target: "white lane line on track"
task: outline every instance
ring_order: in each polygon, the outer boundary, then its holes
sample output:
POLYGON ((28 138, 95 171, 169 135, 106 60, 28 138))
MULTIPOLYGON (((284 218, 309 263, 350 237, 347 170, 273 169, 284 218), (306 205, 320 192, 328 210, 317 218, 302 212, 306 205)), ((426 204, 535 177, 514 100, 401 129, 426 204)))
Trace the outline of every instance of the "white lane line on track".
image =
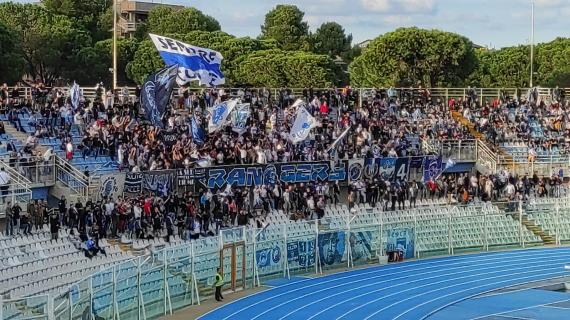
MULTIPOLYGON (((337 306, 367 295, 373 292, 378 292, 387 289, 412 283, 420 282, 429 279, 434 279, 440 277, 464 273, 465 271, 449 273, 451 271, 472 267, 468 265, 453 268, 449 268, 450 265, 446 265, 446 268, 433 271, 410 274, 400 277, 372 283, 347 290, 344 290, 317 300, 310 300, 311 302, 305 305, 299 307, 279 319, 283 319, 298 311, 321 301, 329 299, 332 297, 348 293, 356 290, 360 290, 369 287, 374 287, 387 282, 392 282, 403 279, 440 272, 445 272, 442 274, 437 276, 410 281, 400 282, 398 284, 369 292, 355 296, 351 296, 347 299, 319 311, 319 312, 307 319, 311 319, 337 306)), ((380 275, 382 276, 371 277, 345 283, 306 294, 287 301, 269 309, 263 312, 266 313, 279 307, 288 304, 292 301, 304 298, 315 293, 321 292, 362 281, 369 281, 376 278, 388 276, 390 275, 380 275)), ((535 256, 531 260, 527 257, 521 257, 522 260, 508 260, 508 262, 503 259, 499 260, 499 262, 483 263, 477 265, 478 268, 467 270, 470 271, 474 271, 488 269, 488 267, 482 268, 482 266, 494 266, 507 263, 510 265, 516 261, 526 262, 536 260, 542 260, 543 258, 535 256)))
MULTIPOLYGON (((460 266, 460 267, 440 269, 439 270, 410 274, 402 277, 392 278, 382 281, 368 284, 333 294, 317 300, 311 300, 311 302, 294 310, 279 319, 283 319, 298 311, 321 301, 329 299, 333 297, 369 287, 375 287, 382 283, 393 282, 398 280, 436 273, 439 272, 444 272, 443 274, 436 276, 411 281, 401 282, 395 285, 368 292, 356 296, 352 296, 347 299, 321 310, 317 313, 311 316, 308 320, 313 318, 337 306, 357 299, 372 293, 400 286, 446 276, 464 273, 466 271, 454 272, 450 273, 448 272, 472 267, 470 265, 460 266)), ((504 259, 499 260, 499 262, 483 263, 477 265, 478 268, 468 270, 468 271, 487 270, 491 266, 509 264, 509 266, 515 261, 526 262, 536 260, 542 261, 544 257, 534 257, 530 259, 527 257, 522 257, 519 259, 505 261, 504 259)), ((382 276, 371 277, 345 283, 306 294, 280 304, 265 311, 265 313, 296 300, 301 299, 316 293, 325 291, 358 282, 365 281, 369 281, 374 278, 385 277, 385 275, 380 275, 382 276)))
MULTIPOLYGON (((461 256, 453 256, 442 258, 437 258, 425 260, 417 260, 411 261, 395 266, 384 266, 372 267, 370 271, 358 272, 358 270, 348 270, 320 278, 315 278, 304 280, 281 286, 271 290, 275 291, 290 286, 297 285, 304 282, 319 279, 323 280, 329 278, 329 280, 317 282, 318 283, 272 295, 242 308, 227 316, 223 319, 228 319, 233 316, 255 306, 290 293, 319 285, 370 274, 400 270, 403 272, 410 268, 416 268, 428 265, 438 266, 450 261, 453 261, 452 265, 468 262, 475 262, 484 260, 489 261, 498 260, 502 258, 507 258, 511 256, 533 256, 541 254, 553 253, 560 254, 569 252, 570 248, 553 248, 551 249, 529 249, 498 252, 492 252, 473 254, 461 256), (347 276, 337 276, 348 274, 347 276)), ((230 306, 226 304, 204 314, 201 318, 230 306)), ((236 300, 231 304, 262 294, 267 294, 267 291, 241 298, 236 300)))
MULTIPOLYGON (((497 276, 486 278, 473 280, 473 281, 464 282, 432 290, 406 298, 390 305, 369 315, 369 316, 364 319, 367 320, 371 318, 375 315, 386 309, 401 303, 426 294, 436 292, 440 290, 464 285, 469 283, 478 282, 482 280, 487 280, 499 278, 512 275, 517 275, 524 274, 535 271, 524 272, 510 273, 506 275, 497 276)), ((426 301, 411 308, 393 318, 394 320, 399 318, 405 314, 419 307, 432 302, 448 296, 475 289, 480 288, 491 285, 495 285, 499 283, 503 283, 515 280, 530 279, 528 278, 536 277, 536 272, 535 275, 530 276, 526 277, 522 277, 513 279, 509 279, 502 281, 494 282, 457 291, 426 301)), ((562 271, 544 274, 544 276, 558 274, 564 274, 563 270, 562 271)), ((546 268, 541 270, 558 270, 559 268, 557 265, 556 268, 546 268)), ((565 259, 561 261, 569 261, 565 259)))
MULTIPOLYGON (((378 301, 404 292, 420 288, 450 281, 449 279, 441 281, 435 282, 431 282, 423 285, 396 292, 370 301, 362 305, 360 305, 346 312, 338 317, 337 320, 353 312, 378 301)), ((493 274, 499 272, 496 270, 488 270, 490 271, 477 274, 473 274, 468 276, 456 278, 452 280, 462 279, 482 275, 493 274)), ((356 299, 365 295, 385 290, 388 288, 384 288, 376 290, 366 293, 368 294, 362 294, 349 299, 350 300, 356 299)), ((512 270, 512 266, 511 261, 504 262, 508 264, 507 271, 512 270)), ((565 259, 558 260, 552 260, 549 262, 556 261, 568 261, 565 259)), ((539 262, 531 265, 537 265, 542 266, 539 262)), ((480 278, 475 281, 481 280, 480 278)), ((477 268, 473 270, 478 270, 477 268)))
POLYGON ((559 303, 563 302, 570 301, 570 299, 565 299, 559 301, 551 302, 544 304, 530 306, 511 310, 502 312, 494 313, 470 319, 473 320, 484 319, 485 317, 498 316, 509 316, 504 314, 519 311, 526 310, 539 307, 549 307, 546 305, 554 303, 559 303))

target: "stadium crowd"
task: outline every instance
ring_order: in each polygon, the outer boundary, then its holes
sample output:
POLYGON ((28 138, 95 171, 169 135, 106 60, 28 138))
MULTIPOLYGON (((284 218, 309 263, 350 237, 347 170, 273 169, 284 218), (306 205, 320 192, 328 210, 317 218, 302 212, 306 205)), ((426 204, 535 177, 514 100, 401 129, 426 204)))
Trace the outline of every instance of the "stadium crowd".
MULTIPOLYGON (((500 136, 496 131, 506 127, 522 133, 527 119, 541 119, 543 104, 527 104, 522 100, 506 99, 478 109, 477 96, 470 96, 463 101, 431 99, 428 90, 401 92, 398 96, 394 90, 371 91, 361 102, 351 87, 321 91, 306 88, 301 96, 294 96, 290 90, 282 90, 274 97, 269 90, 229 92, 209 89, 196 92, 182 88, 172 108, 163 118, 164 130, 151 126, 140 113, 139 102, 140 89, 136 90, 134 100, 126 87, 116 96, 98 86, 94 102, 81 98, 79 108, 74 111, 70 101, 60 89, 50 90, 38 84, 32 91, 32 100, 23 100, 14 89, 10 95, 4 88, 0 90, 1 104, 16 128, 21 128, 19 114, 29 114, 28 125, 35 126, 35 132, 19 151, 14 145, 8 147, 16 159, 32 159, 40 137, 56 137, 61 139, 61 150, 71 162, 77 148, 84 157, 109 156, 118 163, 120 170, 139 171, 179 168, 195 165, 199 161, 204 165, 242 164, 316 160, 409 156, 426 154, 423 142, 435 139, 472 139, 468 130, 452 117, 451 111, 459 110, 494 141, 500 136), (230 126, 210 135, 204 145, 198 145, 192 138, 189 121, 194 116, 205 126, 208 120, 207 108, 228 98, 239 98, 242 102, 251 103, 251 114, 244 134, 236 134, 230 126), (305 142, 297 145, 288 142, 287 134, 293 121, 292 105, 300 98, 305 101, 307 110, 321 122, 305 142), (345 142, 340 143, 333 155, 325 150, 349 126, 352 130, 345 142), (78 144, 73 138, 74 132, 82 136, 78 144), (176 138, 166 141, 163 137, 172 135, 176 138)), ((147 194, 132 199, 122 198, 72 203, 63 198, 58 203, 59 214, 49 215, 46 202, 31 202, 24 215, 18 204, 7 204, 7 233, 25 233, 47 222, 53 234, 63 226, 96 239, 123 236, 138 239, 177 235, 185 239, 216 234, 222 228, 251 224, 263 224, 263 215, 272 209, 280 209, 294 220, 323 218, 325 205, 346 199, 350 207, 357 203, 365 203, 391 210, 415 207, 419 200, 441 198, 449 202, 504 200, 512 202, 531 196, 559 196, 562 173, 546 178, 537 175, 520 177, 502 171, 489 176, 470 174, 444 174, 434 181, 385 181, 380 178, 354 181, 346 191, 336 183, 279 184, 246 188, 228 187, 222 190, 198 190, 193 193, 147 194)), ((35 156, 39 162, 48 160, 53 150, 35 156)), ((549 105, 548 115, 552 114, 553 106, 549 105)), ((560 104, 556 108, 567 110, 560 104)))
POLYGON ((18 114, 30 114, 26 124, 34 127, 35 131, 26 142, 23 154, 31 155, 40 138, 55 137, 62 141, 58 151, 64 151, 68 160, 72 159, 75 151, 79 149, 83 158, 107 155, 124 170, 139 171, 180 168, 200 160, 219 165, 223 164, 326 160, 330 158, 327 148, 347 127, 351 127, 352 133, 346 143, 337 148, 337 158, 423 155, 422 142, 433 139, 461 139, 470 138, 468 131, 453 119, 442 101, 432 101, 424 97, 405 96, 398 98, 383 91, 374 92, 359 106, 358 95, 349 88, 325 91, 304 90, 303 97, 295 97, 289 90, 282 90, 277 97, 272 97, 269 91, 239 91, 232 96, 251 104, 251 115, 248 121, 246 133, 240 134, 233 132, 231 126, 210 135, 204 145, 195 144, 190 133, 190 119, 194 116, 205 125, 208 120, 207 108, 231 97, 225 90, 204 90, 197 92, 182 90, 175 107, 163 117, 164 129, 160 129, 143 120, 139 112, 138 98, 131 99, 127 88, 118 97, 100 88, 94 101, 81 99, 79 108, 75 111, 61 90, 47 91, 40 85, 35 90, 31 102, 11 97, 8 102, 19 102, 8 109, 9 118, 18 129, 22 127, 18 114), (319 120, 321 125, 315 129, 304 143, 295 145, 289 142, 287 135, 293 122, 294 114, 290 107, 299 98, 304 98, 309 112, 319 120), (176 139, 165 141, 164 137, 174 135, 176 139), (82 136, 81 140, 73 139, 74 135, 82 136))

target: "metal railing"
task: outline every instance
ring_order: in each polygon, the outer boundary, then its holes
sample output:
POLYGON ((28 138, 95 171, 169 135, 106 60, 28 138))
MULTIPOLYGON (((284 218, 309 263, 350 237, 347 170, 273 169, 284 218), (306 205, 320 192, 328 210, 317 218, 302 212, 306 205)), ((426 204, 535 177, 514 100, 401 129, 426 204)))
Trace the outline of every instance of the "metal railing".
POLYGON ((450 158, 456 161, 477 161, 477 152, 478 140, 473 139, 453 140, 449 139, 447 140, 431 140, 430 144, 437 152, 445 158, 450 158))
POLYGON ((72 196, 78 197, 82 202, 86 202, 89 198, 90 186, 90 179, 82 172, 73 166, 73 165, 62 158, 56 155, 54 156, 55 160, 55 172, 56 181, 63 183, 67 187, 73 192, 72 196))
POLYGON ((24 162, 21 162, 19 158, 6 157, 1 159, 3 163, 6 163, 29 181, 31 187, 47 186, 51 186, 55 184, 55 158, 53 157, 46 161, 43 157, 35 157, 24 162))
MULTIPOLYGON (((451 255, 468 252, 481 252, 499 249, 544 245, 543 240, 525 227, 523 218, 539 215, 539 207, 553 208, 546 202, 527 206, 516 202, 507 203, 507 214, 486 203, 467 206, 429 206, 394 212, 381 212, 377 209, 366 206, 359 207, 356 215, 345 206, 330 207, 322 220, 270 225, 262 229, 241 228, 222 230, 219 236, 201 239, 166 248, 107 268, 71 285, 60 294, 51 295, 48 302, 41 296, 30 298, 14 298, 0 302, 4 310, 16 312, 36 311, 37 319, 84 319, 82 317, 112 319, 155 319, 213 297, 213 280, 217 267, 221 267, 227 282, 224 289, 234 291, 240 288, 251 288, 271 279, 289 277, 293 274, 322 274, 324 270, 349 269, 359 265, 374 265, 387 263, 387 252, 396 250, 405 237, 404 254, 408 257, 420 258, 435 255, 451 255), (301 246, 305 248, 302 257, 292 249, 301 246), (263 255, 270 258, 257 261, 263 255)), ((556 209, 557 218, 548 220, 548 215, 543 220, 552 221, 554 229, 570 228, 570 205, 566 204, 564 216, 561 209, 556 209)), ((570 240, 570 230, 556 236, 558 244, 570 240)))
POLYGON ((9 185, 5 185, 6 189, 0 191, 0 218, 5 217, 8 201, 12 204, 19 203, 26 204, 32 199, 31 181, 26 178, 13 168, 4 162, 0 161, 0 168, 2 168, 7 172, 10 177, 9 185))
MULTIPOLYGON (((474 88, 480 105, 485 102, 500 98, 502 96, 524 96, 530 88, 474 88)), ((429 95, 432 99, 440 99, 446 102, 452 98, 465 100, 469 95, 469 88, 427 88, 429 95)), ((425 92, 426 88, 352 88, 352 90, 357 92, 360 101, 369 97, 373 91, 380 91, 385 93, 390 89, 394 90, 397 97, 402 96, 407 93, 413 96, 421 96, 425 92)), ((304 92, 308 92, 308 88, 250 88, 228 87, 218 87, 231 95, 236 95, 238 91, 247 89, 251 92, 260 93, 264 91, 268 92, 274 97, 278 97, 280 90, 287 89, 296 97, 302 97, 304 92)), ((552 95, 553 88, 544 88, 538 87, 538 94, 541 99, 549 100, 552 95)), ((32 99, 32 94, 31 87, 19 87, 20 96, 26 99, 32 99)), ((81 88, 83 94, 86 98, 93 99, 95 95, 95 87, 86 87, 81 88)), ((312 88, 314 93, 320 92, 322 93, 334 90, 341 90, 334 88, 312 88)), ((192 92, 199 92, 206 88, 188 88, 192 92)), ((136 88, 128 87, 132 98, 136 88)), ((57 87, 64 92, 68 91, 69 87, 57 87)), ((570 92, 570 88, 560 88, 566 92, 570 92)), ((120 95, 120 89, 117 89, 116 95, 120 95)), ((176 89, 173 94, 178 97, 176 89)))

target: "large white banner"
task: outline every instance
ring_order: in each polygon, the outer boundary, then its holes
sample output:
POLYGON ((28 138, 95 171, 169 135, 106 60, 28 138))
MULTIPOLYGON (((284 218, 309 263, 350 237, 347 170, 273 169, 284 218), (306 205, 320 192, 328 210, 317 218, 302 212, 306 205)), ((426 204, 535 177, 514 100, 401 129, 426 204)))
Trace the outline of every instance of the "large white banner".
POLYGON ((219 52, 210 49, 193 46, 174 39, 153 34, 149 35, 164 61, 167 66, 178 65, 178 71, 177 84, 182 85, 194 80, 198 80, 200 85, 215 86, 225 84, 225 78, 221 71, 221 62, 224 58, 219 52))

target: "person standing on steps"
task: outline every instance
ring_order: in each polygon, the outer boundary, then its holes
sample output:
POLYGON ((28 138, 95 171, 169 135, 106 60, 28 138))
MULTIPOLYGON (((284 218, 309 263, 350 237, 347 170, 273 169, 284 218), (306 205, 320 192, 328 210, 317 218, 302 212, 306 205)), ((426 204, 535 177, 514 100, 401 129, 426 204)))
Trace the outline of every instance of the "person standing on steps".
POLYGON ((223 280, 223 276, 221 270, 221 268, 217 268, 217 272, 215 276, 215 284, 214 282, 215 290, 215 297, 216 301, 222 301, 223 299, 223 297, 221 293, 224 282, 223 280))

